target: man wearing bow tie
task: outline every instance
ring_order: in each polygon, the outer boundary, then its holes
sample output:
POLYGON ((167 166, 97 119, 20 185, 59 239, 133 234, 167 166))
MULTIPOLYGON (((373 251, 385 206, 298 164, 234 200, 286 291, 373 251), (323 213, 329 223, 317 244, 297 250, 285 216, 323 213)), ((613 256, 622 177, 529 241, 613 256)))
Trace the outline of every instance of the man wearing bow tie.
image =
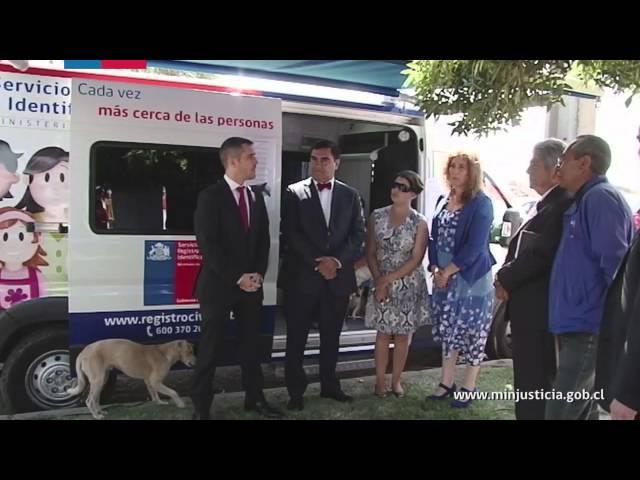
MULTIPOLYGON (((561 140, 549 139, 535 145, 528 170, 530 185, 541 197, 536 207, 537 213, 520 228, 510 243, 505 263, 496 276, 496 295, 500 301, 508 301, 506 313, 511 325, 514 378, 514 387, 522 392, 551 391, 556 368, 554 337, 548 331, 548 314, 549 282, 553 260, 561 237, 563 213, 572 202, 566 190, 558 185, 556 165, 566 146, 561 140)), ((544 420, 546 400, 539 398, 519 400, 515 405, 516 419, 521 420, 544 420)))
POLYGON ((335 179, 335 173, 340 164, 340 154, 337 146, 329 141, 320 141, 312 148, 310 162, 311 178, 290 185, 285 193, 282 226, 285 248, 285 268, 282 273, 284 282, 287 325, 287 338, 285 372, 285 379, 290 398, 288 406, 289 410, 300 410, 304 408, 303 396, 307 386, 307 380, 303 365, 305 347, 310 327, 314 321, 320 325, 320 368, 321 396, 345 403, 353 399, 342 391, 336 373, 340 334, 346 313, 350 294, 357 289, 353 265, 359 254, 364 237, 364 222, 359 193, 351 187, 335 179))

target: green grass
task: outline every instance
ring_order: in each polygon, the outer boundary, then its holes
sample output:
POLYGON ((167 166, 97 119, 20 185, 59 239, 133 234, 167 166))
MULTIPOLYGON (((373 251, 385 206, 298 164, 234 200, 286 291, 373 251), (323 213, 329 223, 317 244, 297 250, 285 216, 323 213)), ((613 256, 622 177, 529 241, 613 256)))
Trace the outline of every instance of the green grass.
MULTIPOLYGON (((408 372, 405 377, 406 396, 402 398, 390 396, 382 400, 372 394, 373 386, 371 378, 361 379, 343 380, 343 389, 355 397, 355 402, 348 404, 342 404, 329 399, 319 398, 316 385, 310 386, 305 398, 305 410, 301 412, 286 412, 286 419, 297 420, 439 420, 478 419, 505 420, 514 419, 514 405, 512 401, 475 401, 468 409, 453 409, 449 407, 449 401, 425 401, 423 397, 435 391, 438 381, 439 369, 425 372, 408 372)), ((115 420, 188 420, 191 415, 191 408, 180 409, 172 405, 156 405, 149 402, 139 405, 109 407, 106 419, 115 420)), ((258 420, 263 418, 255 414, 248 413, 243 410, 243 395, 220 395, 214 400, 213 418, 227 420, 258 420)), ((483 391, 503 391, 512 384, 512 368, 508 366, 487 366, 481 370, 478 382, 478 388, 483 391)), ((267 393, 269 401, 280 408, 285 408, 287 397, 285 389, 278 389, 267 393)), ((67 419, 90 419, 90 415, 75 415, 71 417, 57 417, 67 419)))

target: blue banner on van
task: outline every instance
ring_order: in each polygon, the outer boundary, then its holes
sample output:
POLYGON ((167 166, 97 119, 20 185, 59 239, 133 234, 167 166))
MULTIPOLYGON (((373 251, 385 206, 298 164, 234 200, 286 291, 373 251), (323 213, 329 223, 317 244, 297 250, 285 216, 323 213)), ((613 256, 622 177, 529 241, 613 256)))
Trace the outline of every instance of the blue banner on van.
POLYGON ((147 240, 145 245, 144 294, 144 306, 169 305, 194 305, 198 304, 193 292, 196 279, 201 266, 202 260, 196 241, 169 241, 147 240))
POLYGON ((144 288, 144 305, 174 305, 175 297, 176 244, 174 241, 168 241, 146 240, 145 245, 144 288))
MULTIPOLYGON (((71 313, 69 317, 70 334, 69 339, 70 347, 76 349, 102 339, 111 338, 124 338, 141 343, 161 343, 179 339, 195 340, 200 336, 202 318, 199 309, 169 307, 161 310, 143 310, 71 313)), ((273 340, 276 306, 263 306, 262 311, 262 321, 260 329, 262 361, 270 361, 273 340)), ((224 335, 225 339, 237 339, 239 326, 231 314, 229 320, 225 322, 224 335)), ((233 364, 237 361, 234 357, 238 349, 237 342, 225 342, 223 349, 234 350, 225 355, 224 364, 233 364)))

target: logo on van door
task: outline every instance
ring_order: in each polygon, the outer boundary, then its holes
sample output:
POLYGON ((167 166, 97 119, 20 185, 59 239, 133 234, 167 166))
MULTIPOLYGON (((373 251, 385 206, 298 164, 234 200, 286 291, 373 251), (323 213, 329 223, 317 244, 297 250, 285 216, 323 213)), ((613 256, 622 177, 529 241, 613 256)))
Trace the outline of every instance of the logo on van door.
POLYGON ((160 242, 158 242, 151 247, 147 257, 148 260, 155 261, 164 261, 171 260, 171 251, 169 246, 160 242))

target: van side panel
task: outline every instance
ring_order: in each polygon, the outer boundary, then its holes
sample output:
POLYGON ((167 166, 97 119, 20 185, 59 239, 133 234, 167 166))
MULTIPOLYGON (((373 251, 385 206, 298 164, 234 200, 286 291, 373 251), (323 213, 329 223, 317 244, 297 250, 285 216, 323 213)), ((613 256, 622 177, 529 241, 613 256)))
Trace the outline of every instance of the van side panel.
MULTIPOLYGON (((281 106, 279 100, 77 79, 73 83, 72 151, 78 160, 72 164, 72 178, 88 180, 87 188, 74 188, 71 195, 70 268, 70 343, 73 348, 104 338, 123 337, 142 342, 159 342, 179 338, 197 338, 200 327, 200 316, 192 288, 201 262, 192 227, 193 212, 199 191, 222 177, 217 150, 227 137, 238 136, 253 140, 258 159, 257 178, 250 183, 264 195, 270 219, 271 244, 270 265, 265 281, 265 321, 263 327, 264 340, 270 351, 273 328, 279 243, 279 210, 281 139, 281 106), (90 209, 99 200, 96 191, 110 205, 106 217, 90 209)), ((232 337, 235 325, 231 318, 227 330, 232 337)))
POLYGON ((71 93, 71 79, 0 72, 0 312, 5 311, 22 302, 45 297, 67 295, 67 236, 63 227, 68 221, 69 189, 70 185, 69 164, 71 93))

